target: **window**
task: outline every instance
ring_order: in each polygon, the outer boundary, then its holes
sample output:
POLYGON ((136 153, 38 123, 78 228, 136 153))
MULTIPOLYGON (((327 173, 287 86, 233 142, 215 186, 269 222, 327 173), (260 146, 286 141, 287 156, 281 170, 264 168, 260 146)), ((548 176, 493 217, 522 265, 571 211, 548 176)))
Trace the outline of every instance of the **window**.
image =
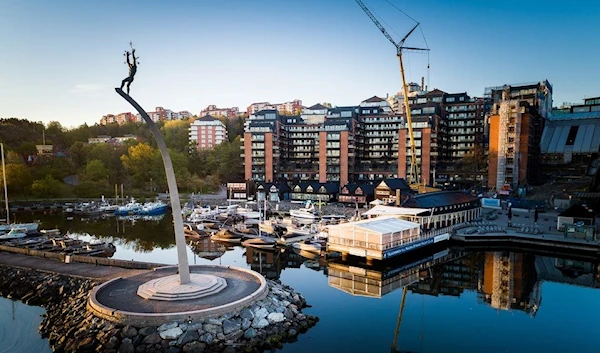
POLYGON ((446 100, 446 102, 454 102, 455 100, 455 98, 453 97, 447 97, 446 100))
POLYGON ((576 138, 579 126, 571 126, 569 132, 566 143, 566 146, 573 146, 576 138))

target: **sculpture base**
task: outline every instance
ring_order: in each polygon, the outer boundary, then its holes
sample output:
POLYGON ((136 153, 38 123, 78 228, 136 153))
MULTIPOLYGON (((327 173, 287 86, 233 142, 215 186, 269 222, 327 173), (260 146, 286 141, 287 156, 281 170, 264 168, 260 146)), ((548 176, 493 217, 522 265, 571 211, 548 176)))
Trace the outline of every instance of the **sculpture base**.
POLYGON ((137 291, 137 295, 145 299, 153 300, 172 301, 187 300, 196 299, 216 294, 228 286, 226 280, 218 276, 193 273, 190 276, 190 282, 185 284, 180 284, 180 275, 172 275, 159 278, 149 281, 139 286, 137 291))

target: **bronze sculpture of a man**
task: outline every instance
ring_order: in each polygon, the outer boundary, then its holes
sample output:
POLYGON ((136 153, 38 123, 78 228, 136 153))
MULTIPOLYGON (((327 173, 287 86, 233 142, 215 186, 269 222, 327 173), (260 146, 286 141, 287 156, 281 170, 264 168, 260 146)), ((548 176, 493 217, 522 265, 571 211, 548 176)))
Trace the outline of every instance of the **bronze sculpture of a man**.
POLYGON ((130 84, 133 82, 135 74, 136 74, 137 70, 137 59, 135 56, 135 48, 134 50, 133 48, 131 53, 128 51, 126 52, 127 64, 129 68, 129 76, 122 80, 121 87, 119 88, 123 89, 123 87, 127 82, 127 94, 129 95, 130 88, 130 84), (130 58, 130 54, 131 56, 131 61, 130 58))

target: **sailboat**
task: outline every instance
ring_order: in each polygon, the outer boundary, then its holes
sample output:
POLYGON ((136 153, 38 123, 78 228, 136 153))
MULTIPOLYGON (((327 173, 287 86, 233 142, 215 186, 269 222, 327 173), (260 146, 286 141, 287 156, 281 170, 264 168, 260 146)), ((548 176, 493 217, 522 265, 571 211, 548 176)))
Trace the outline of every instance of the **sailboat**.
POLYGON ((13 228, 24 229, 28 232, 33 232, 37 231, 38 227, 38 223, 30 223, 10 224, 10 212, 8 200, 7 184, 6 179, 6 173, 3 144, 0 142, 0 152, 2 165, 3 177, 4 194, 6 215, 6 224, 0 224, 0 234, 10 232, 13 228))

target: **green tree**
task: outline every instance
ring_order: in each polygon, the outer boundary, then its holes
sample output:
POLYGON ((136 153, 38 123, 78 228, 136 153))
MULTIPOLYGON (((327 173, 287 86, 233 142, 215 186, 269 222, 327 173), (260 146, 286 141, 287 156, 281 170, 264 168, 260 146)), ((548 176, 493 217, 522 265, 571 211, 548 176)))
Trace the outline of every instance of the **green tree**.
POLYGON ((165 168, 159 168, 160 164, 160 157, 159 152, 146 143, 141 143, 137 145, 130 147, 127 154, 120 157, 128 175, 131 179, 134 185, 140 187, 145 185, 148 181, 153 180, 156 182, 163 180, 160 177, 164 174, 160 172, 165 168))
POLYGON ((191 122, 190 120, 174 120, 170 121, 166 121, 163 126, 161 130, 165 140, 167 147, 174 150, 179 152, 183 152, 187 153, 189 144, 189 130, 191 122))
POLYGON ((107 176, 108 178, 109 173, 108 169, 107 169, 102 161, 95 159, 97 160, 92 160, 88 162, 86 166, 83 174, 81 179, 86 180, 104 182, 108 183, 107 176))
POLYGON ((69 149, 69 153, 74 166, 77 169, 81 168, 85 165, 87 153, 84 143, 80 141, 77 141, 73 143, 69 149))
POLYGON ((22 164, 8 163, 10 164, 6 164, 6 172, 7 186, 8 190, 14 189, 20 191, 26 197, 26 190, 30 187, 32 182, 29 171, 28 167, 26 165, 22 164))
POLYGON ((36 180, 32 183, 31 187, 31 191, 34 196, 45 198, 55 197, 60 195, 61 183, 55 179, 51 175, 47 175, 42 179, 36 180))

